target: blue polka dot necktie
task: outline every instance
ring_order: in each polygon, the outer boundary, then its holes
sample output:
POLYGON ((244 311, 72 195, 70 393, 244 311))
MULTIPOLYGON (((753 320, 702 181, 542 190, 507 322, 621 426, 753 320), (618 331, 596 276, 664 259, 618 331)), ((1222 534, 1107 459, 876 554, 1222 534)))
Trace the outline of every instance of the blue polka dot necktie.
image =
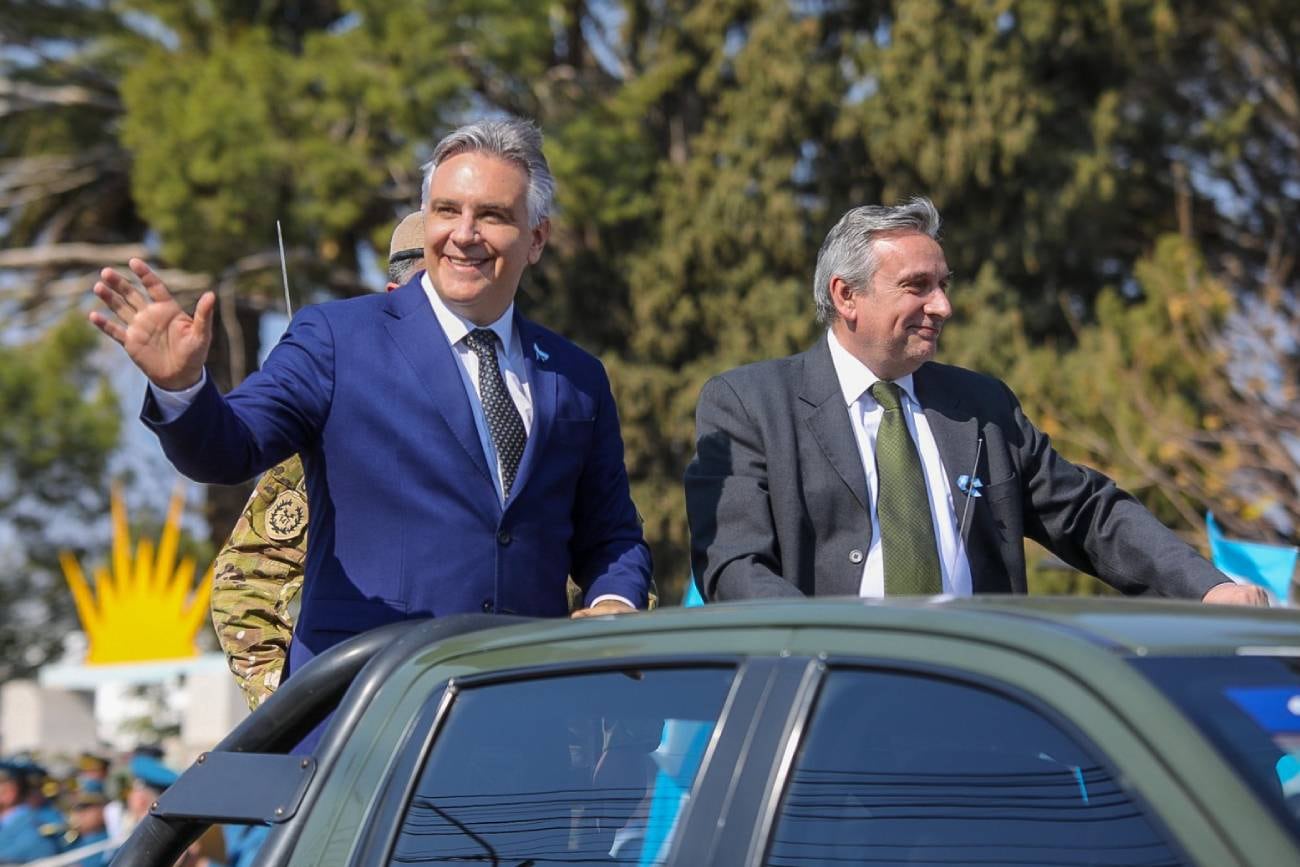
POLYGON ((886 595, 934 595, 942 592, 942 582, 933 522, 925 479, 919 455, 902 412, 901 389, 893 382, 877 381, 869 390, 884 410, 875 442, 875 454, 878 482, 877 512, 880 528, 886 595))
POLYGON ((466 343, 479 359, 479 389, 482 407, 500 466, 503 493, 509 495, 527 442, 527 434, 520 414, 506 387, 499 367, 496 349, 497 338, 494 331, 480 328, 469 332, 464 339, 466 343))

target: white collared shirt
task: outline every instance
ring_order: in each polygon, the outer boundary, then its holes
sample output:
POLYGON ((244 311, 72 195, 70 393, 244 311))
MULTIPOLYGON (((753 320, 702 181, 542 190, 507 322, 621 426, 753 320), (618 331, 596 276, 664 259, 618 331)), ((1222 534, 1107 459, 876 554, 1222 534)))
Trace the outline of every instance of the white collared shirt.
MULTIPOLYGON (((464 340, 470 331, 480 327, 451 310, 438 294, 426 271, 421 277, 421 285, 445 334, 459 362, 458 368, 471 406, 481 446, 490 466, 495 468, 493 479, 499 498, 505 503, 501 468, 483 410, 479 380, 479 358, 464 340)), ((507 389, 522 418, 526 433, 531 434, 533 421, 533 404, 525 367, 521 342, 513 326, 513 301, 501 317, 486 327, 494 332, 501 341, 496 348, 498 364, 507 389)))
MULTIPOLYGON (((882 408, 868 390, 880 378, 842 346, 833 332, 828 332, 828 342, 834 367, 858 446, 868 488, 872 534, 859 591, 862 597, 879 598, 885 595, 880 527, 877 508, 878 480, 874 455, 875 440, 883 414, 882 408)), ((895 381, 902 391, 903 415, 920 455, 938 547, 944 593, 959 596, 972 595, 969 560, 957 535, 957 518, 952 493, 938 448, 909 374, 895 381)))

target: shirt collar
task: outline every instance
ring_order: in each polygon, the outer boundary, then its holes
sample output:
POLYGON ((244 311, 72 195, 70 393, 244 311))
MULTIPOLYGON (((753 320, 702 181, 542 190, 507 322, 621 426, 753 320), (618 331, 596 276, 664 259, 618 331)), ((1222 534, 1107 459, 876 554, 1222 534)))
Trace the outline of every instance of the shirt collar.
MULTIPOLYGON (((450 309, 435 289, 426 271, 421 278, 421 285, 445 334, 452 345, 458 344, 471 330, 481 327, 450 309)), ((507 357, 515 355, 513 317, 514 305, 512 301, 502 315, 486 327, 494 332, 500 340, 507 357)))
MULTIPOLYGON (((880 379, 863 363, 842 346, 833 330, 828 330, 827 335, 832 361, 846 406, 852 406, 867 393, 870 387, 880 379)), ((913 382, 913 374, 909 374, 892 381, 906 394, 910 401, 919 406, 913 382)))

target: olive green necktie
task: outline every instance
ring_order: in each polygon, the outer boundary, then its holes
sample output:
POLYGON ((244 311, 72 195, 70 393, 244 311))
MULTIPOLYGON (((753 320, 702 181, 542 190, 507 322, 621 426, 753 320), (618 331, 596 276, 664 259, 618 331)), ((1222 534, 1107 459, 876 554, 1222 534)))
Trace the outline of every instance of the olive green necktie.
POLYGON ((936 541, 925 479, 919 455, 908 429, 902 410, 900 388, 893 382, 877 381, 869 390, 884 410, 875 442, 875 454, 878 482, 877 510, 880 529, 886 595, 931 595, 943 592, 936 541))

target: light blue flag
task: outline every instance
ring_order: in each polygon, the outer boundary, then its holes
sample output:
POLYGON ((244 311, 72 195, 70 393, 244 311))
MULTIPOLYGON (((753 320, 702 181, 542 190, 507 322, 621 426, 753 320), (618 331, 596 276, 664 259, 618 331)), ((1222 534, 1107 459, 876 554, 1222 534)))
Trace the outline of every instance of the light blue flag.
MULTIPOLYGON (((711 721, 667 720, 661 746, 651 754, 659 767, 653 787, 648 818, 639 863, 643 867, 663 863, 687 796, 701 763, 715 724, 711 721)), ((705 604, 691 573, 682 602, 683 607, 697 607, 705 604)))
POLYGON ((1300 550, 1293 546, 1285 546, 1225 539, 1211 512, 1207 514, 1207 533, 1214 566, 1233 579, 1264 587, 1285 603, 1288 599, 1291 581, 1300 550))
POLYGON ((688 580, 688 587, 683 599, 682 605, 685 607, 694 607, 704 605, 705 603, 699 591, 692 573, 688 580))

